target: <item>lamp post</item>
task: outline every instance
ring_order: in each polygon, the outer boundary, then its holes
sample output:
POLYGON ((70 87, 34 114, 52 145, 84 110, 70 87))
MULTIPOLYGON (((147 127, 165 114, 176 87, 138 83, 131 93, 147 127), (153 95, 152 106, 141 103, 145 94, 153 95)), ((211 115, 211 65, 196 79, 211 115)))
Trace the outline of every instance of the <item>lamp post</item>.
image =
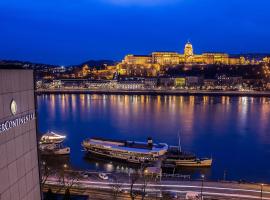
POLYGON ((264 184, 260 184, 261 190, 261 200, 263 199, 263 188, 264 184))
POLYGON ((203 192, 204 180, 205 176, 203 173, 201 176, 201 182, 202 180, 201 185, 201 200, 203 200, 203 192))
POLYGON ((63 166, 64 169, 67 169, 68 167, 67 163, 66 165, 65 163, 63 166))

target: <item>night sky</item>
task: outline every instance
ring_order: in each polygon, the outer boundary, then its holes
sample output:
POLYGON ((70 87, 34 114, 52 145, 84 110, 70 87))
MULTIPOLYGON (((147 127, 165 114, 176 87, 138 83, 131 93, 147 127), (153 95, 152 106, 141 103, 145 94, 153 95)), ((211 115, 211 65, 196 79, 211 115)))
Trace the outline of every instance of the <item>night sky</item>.
POLYGON ((258 0, 254 1, 248 0, 0 0, 0 59, 13 59, 62 65, 77 64, 90 59, 108 59, 121 60, 125 54, 148 54, 154 51, 177 51, 182 53, 185 42, 189 39, 193 44, 195 53, 211 51, 234 53, 245 53, 254 52, 265 53, 270 52, 270 0, 258 0))

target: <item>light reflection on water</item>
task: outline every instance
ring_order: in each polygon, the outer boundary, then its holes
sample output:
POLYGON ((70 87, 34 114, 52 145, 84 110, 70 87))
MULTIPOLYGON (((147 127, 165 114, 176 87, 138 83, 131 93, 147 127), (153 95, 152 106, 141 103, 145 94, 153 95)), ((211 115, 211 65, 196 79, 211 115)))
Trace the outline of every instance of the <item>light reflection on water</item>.
MULTIPOLYGON (((209 178, 222 179, 224 170, 226 170, 228 179, 244 179, 258 181, 270 181, 270 119, 270 98, 237 97, 189 96, 169 96, 121 95, 96 95, 84 94, 74 95, 42 95, 38 97, 39 130, 43 133, 50 129, 67 135, 66 144, 71 147, 71 154, 70 161, 73 166, 86 169, 100 169, 109 171, 128 168, 120 164, 92 161, 83 158, 84 154, 80 145, 83 139, 95 136, 118 139, 123 139, 144 141, 149 135, 157 142, 165 142, 171 145, 177 145, 177 131, 181 131, 182 146, 185 150, 193 152, 201 156, 213 156, 214 162, 212 169, 204 170, 203 173, 207 173, 209 178)), ((198 174, 203 171, 193 169, 185 170, 181 173, 193 173, 198 174)))

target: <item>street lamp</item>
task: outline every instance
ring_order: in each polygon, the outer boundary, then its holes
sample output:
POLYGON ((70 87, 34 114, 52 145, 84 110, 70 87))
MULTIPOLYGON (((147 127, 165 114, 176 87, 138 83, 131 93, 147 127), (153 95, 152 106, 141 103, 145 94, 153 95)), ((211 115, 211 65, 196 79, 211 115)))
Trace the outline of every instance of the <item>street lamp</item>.
POLYGON ((63 165, 64 169, 67 169, 68 165, 66 164, 63 165))
POLYGON ((204 187, 203 183, 204 185, 204 180, 205 176, 203 173, 201 176, 201 182, 202 180, 201 185, 201 200, 203 200, 203 185, 204 187))
POLYGON ((264 184, 262 184, 264 183, 260 184, 261 188, 261 200, 263 199, 263 188, 264 184))

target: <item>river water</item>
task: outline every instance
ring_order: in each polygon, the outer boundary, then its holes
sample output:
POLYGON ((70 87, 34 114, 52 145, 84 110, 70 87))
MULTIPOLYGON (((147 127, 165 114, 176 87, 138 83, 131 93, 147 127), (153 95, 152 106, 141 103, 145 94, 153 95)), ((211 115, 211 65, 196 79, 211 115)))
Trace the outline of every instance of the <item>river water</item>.
POLYGON ((213 157, 213 168, 205 169, 179 169, 180 174, 190 174, 195 178, 204 173, 208 179, 219 180, 217 179, 254 181, 261 182, 270 182, 270 98, 237 97, 189 96, 158 96, 136 95, 95 95, 87 94, 73 95, 40 95, 37 100, 38 106, 38 114, 39 132, 44 133, 49 130, 68 135, 65 144, 71 147, 71 152, 68 164, 75 168, 108 171, 127 171, 130 166, 126 166, 120 163, 85 158, 81 145, 83 139, 91 137, 100 137, 129 140, 146 141, 147 137, 151 136, 155 142, 165 142, 171 145, 178 145, 178 131, 180 131, 182 149, 192 152, 201 157, 213 157))

